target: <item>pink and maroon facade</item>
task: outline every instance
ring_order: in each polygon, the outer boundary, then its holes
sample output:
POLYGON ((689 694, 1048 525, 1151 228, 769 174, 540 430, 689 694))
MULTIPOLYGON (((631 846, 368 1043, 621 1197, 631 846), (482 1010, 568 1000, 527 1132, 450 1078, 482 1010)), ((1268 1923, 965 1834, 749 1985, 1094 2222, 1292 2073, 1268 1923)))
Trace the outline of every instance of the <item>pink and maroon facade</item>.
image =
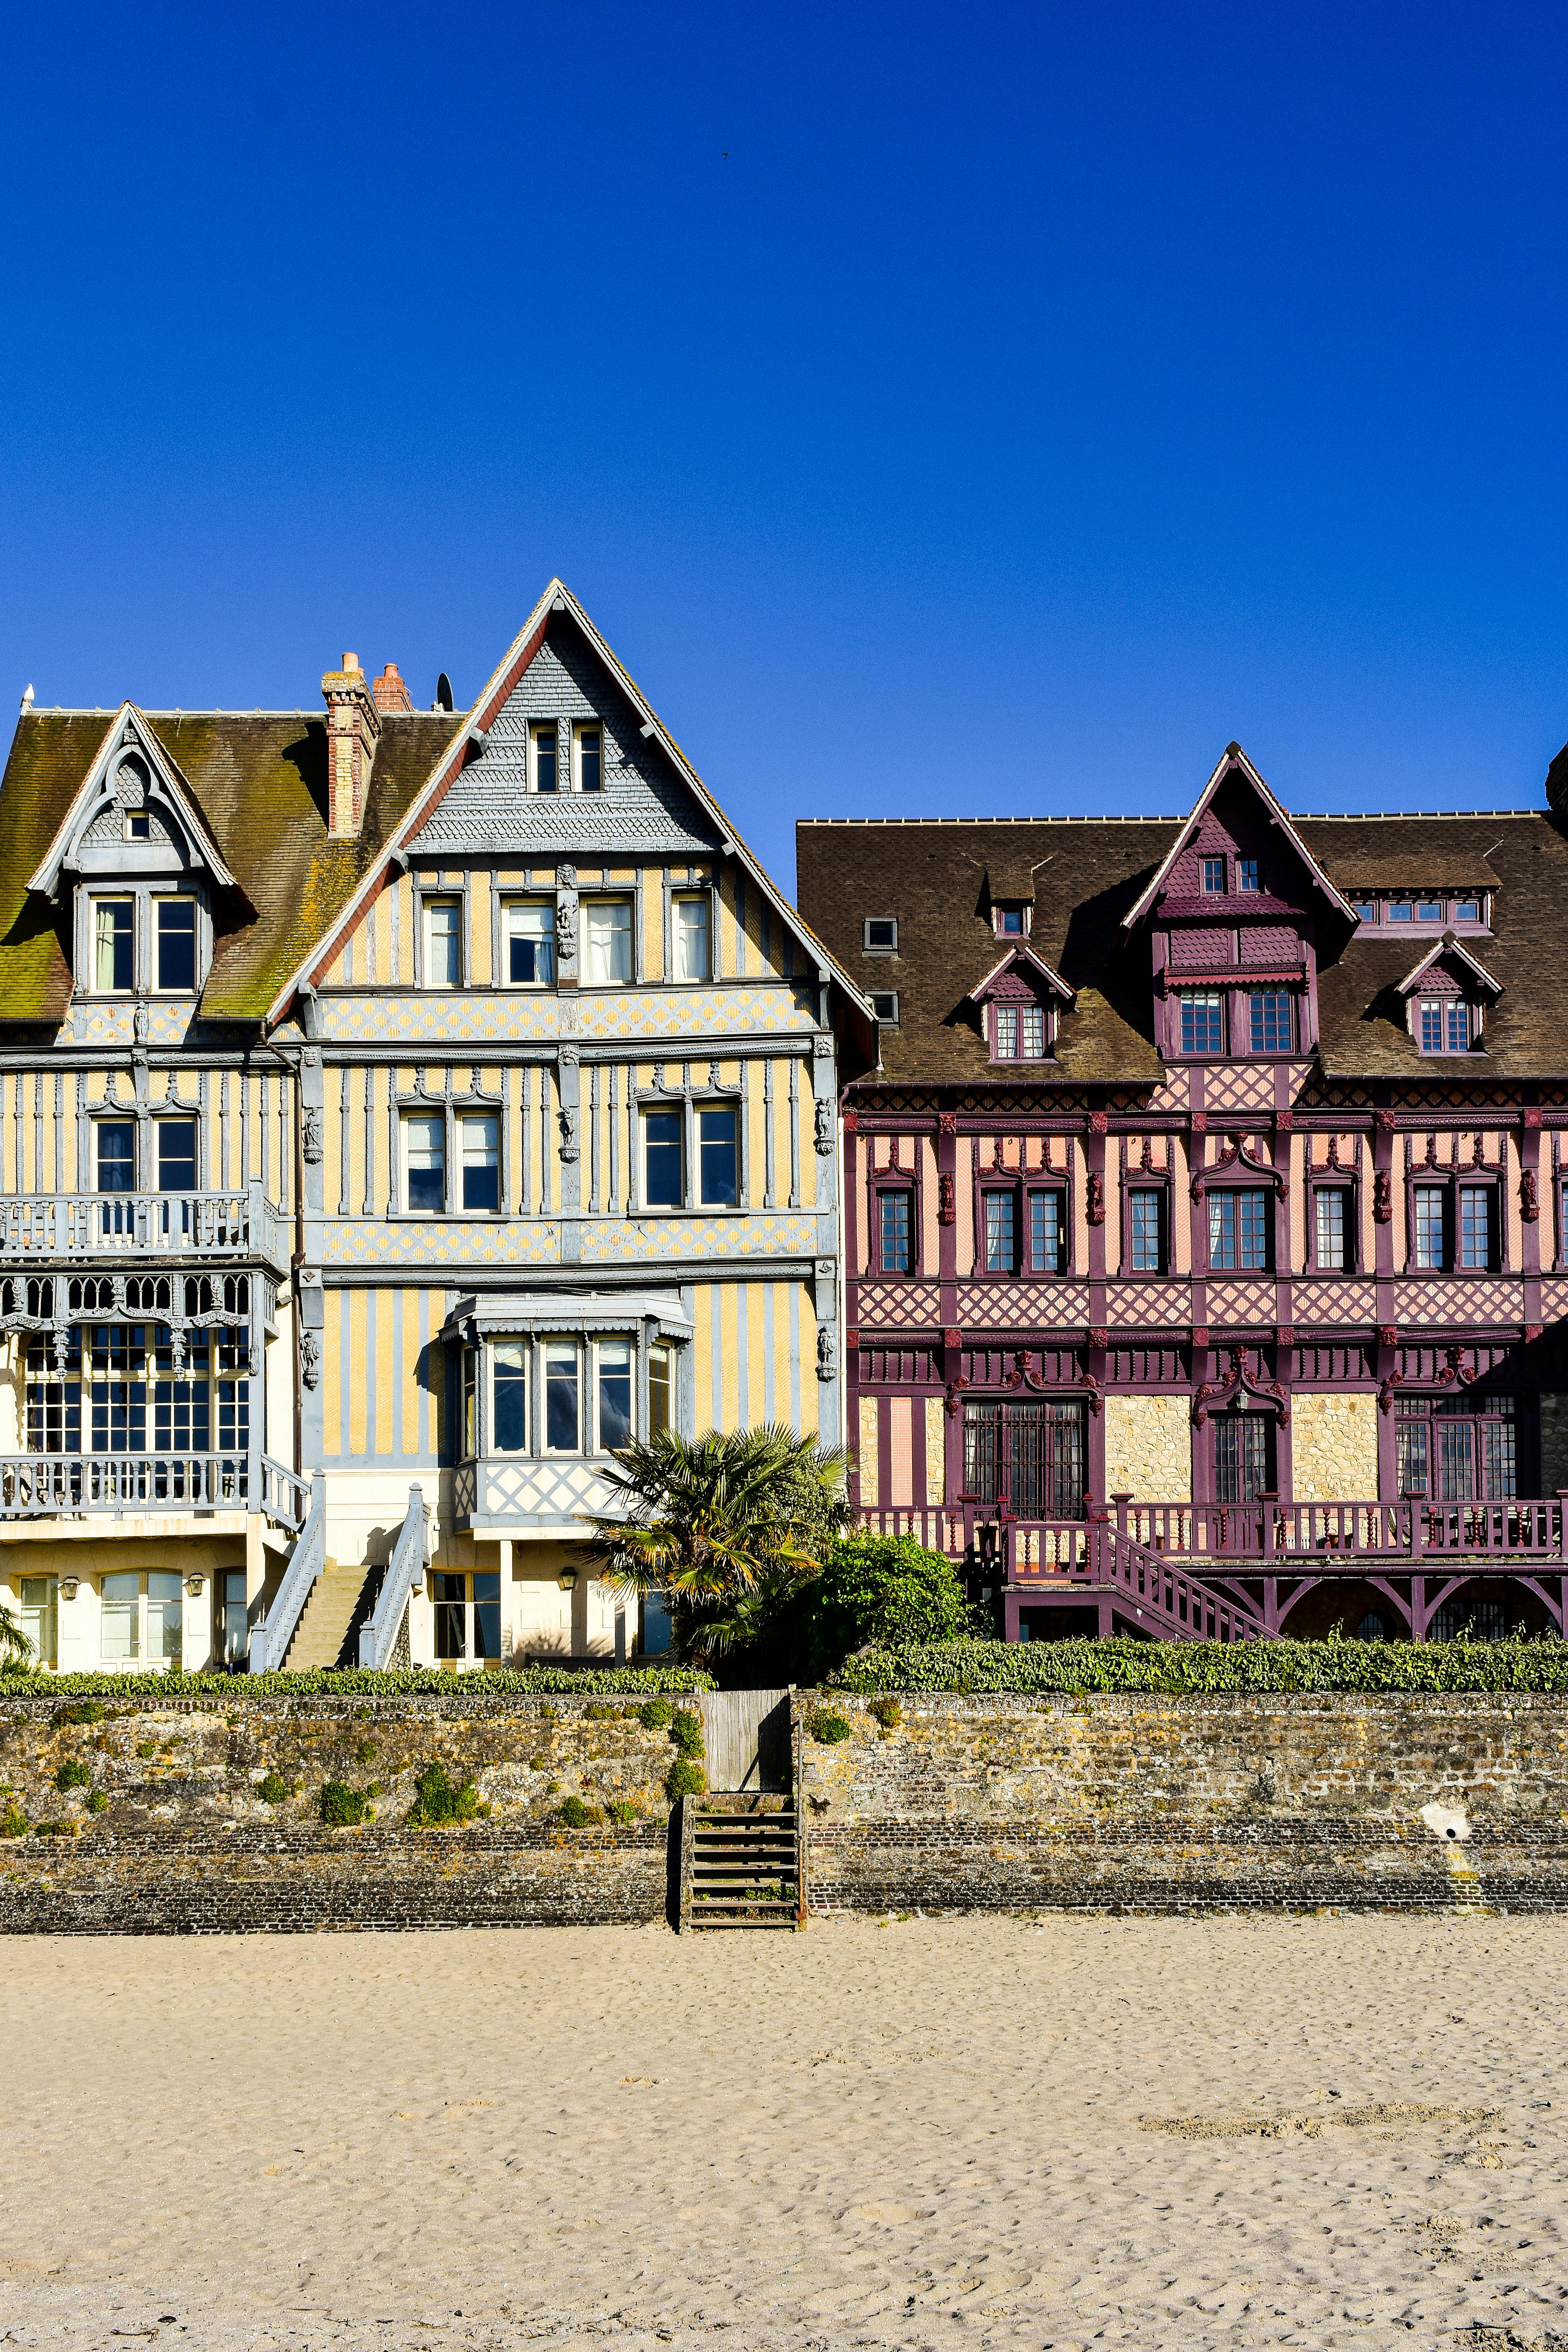
POLYGON ((1563 1022, 1560 909, 1568 904, 1568 838, 1554 809, 1464 816, 1292 818, 1234 744, 1185 819, 803 824, 797 845, 801 910, 878 1006, 882 1066, 845 1090, 846 1364, 862 1515, 963 1555, 1013 1637, 1094 1625, 1173 1636, 1215 1633, 1563 1631, 1568 1566, 1559 1488, 1568 1486, 1568 1022, 1563 1022))

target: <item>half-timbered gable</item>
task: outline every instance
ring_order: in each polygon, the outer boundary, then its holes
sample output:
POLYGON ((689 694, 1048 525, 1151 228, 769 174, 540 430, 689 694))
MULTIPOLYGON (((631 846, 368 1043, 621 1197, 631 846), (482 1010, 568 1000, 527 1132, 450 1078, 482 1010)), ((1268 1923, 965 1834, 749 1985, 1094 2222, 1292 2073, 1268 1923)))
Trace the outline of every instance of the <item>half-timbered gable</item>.
POLYGON ((1294 818, 1233 744, 1184 819, 804 824, 798 833, 802 910, 866 988, 879 1014, 879 1067, 845 1094, 848 1358, 863 1508, 962 1551, 1001 1591, 1012 1632, 1089 1621, 1172 1633, 1216 1623, 1205 1563, 1309 1553, 1313 1567, 1227 1584, 1227 1628, 1447 1625, 1479 1610, 1487 1622, 1563 1626, 1562 1585, 1532 1570, 1561 1539, 1568 1361, 1564 1147, 1568 1088, 1554 908, 1568 879, 1568 846, 1557 814, 1294 818), (1412 1548, 1454 1555, 1438 1582, 1412 1562, 1412 1548), (1512 1580, 1473 1581, 1506 1550, 1512 1580))

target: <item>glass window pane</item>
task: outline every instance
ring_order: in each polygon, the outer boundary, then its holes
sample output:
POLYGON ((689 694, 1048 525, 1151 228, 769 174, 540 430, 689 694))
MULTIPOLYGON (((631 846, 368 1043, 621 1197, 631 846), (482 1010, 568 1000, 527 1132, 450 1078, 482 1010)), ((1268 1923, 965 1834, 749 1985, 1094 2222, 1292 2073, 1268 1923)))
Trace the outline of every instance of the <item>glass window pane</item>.
POLYGON ((1413 903, 1407 900, 1397 899, 1388 902, 1385 919, 1392 922, 1410 922, 1414 918, 1413 903))
POLYGON ((196 911, 194 900, 162 898, 155 901, 156 989, 166 992, 194 992, 196 982, 196 911))
POLYGON ((1145 1189, 1133 1192, 1131 1196, 1131 1235, 1132 1267, 1134 1271, 1163 1272, 1162 1196, 1160 1191, 1145 1189))
POLYGON ((1405 1417, 1396 1421, 1396 1477, 1400 1496, 1425 1495, 1429 1491, 1429 1430, 1426 1421, 1405 1417))
POLYGON ((554 975, 554 908, 546 902, 510 902, 506 908, 509 982, 515 985, 552 986, 554 975))
POLYGON ((497 1212, 500 1206, 500 1165, 499 1117, 494 1115, 465 1116, 459 1122, 462 1171, 462 1196, 464 1210, 497 1212))
POLYGON ((987 1272, 1013 1273, 1016 1269, 1015 1239, 1015 1201, 1012 1193, 992 1192, 984 1194, 984 1265, 987 1272))
POLYGON ((607 1452, 628 1444, 632 1434, 632 1391, 633 1350, 629 1340, 602 1340, 598 1343, 599 1447, 607 1452))
POLYGON ((1238 1264, 1244 1269, 1264 1269, 1268 1264, 1268 1196, 1259 1191, 1237 1194, 1238 1223, 1238 1264))
POLYGON ((1472 1041, 1471 1006, 1464 1000, 1450 999, 1447 1007, 1447 1050, 1451 1053, 1463 1053, 1469 1051, 1472 1041))
POLYGON ((134 988, 134 908, 131 899, 99 900, 94 903, 95 987, 105 992, 126 992, 134 988))
POLYGON ((628 983, 632 976, 631 942, 632 910, 628 900, 590 899, 583 902, 585 936, 585 981, 590 984, 628 983))
POLYGON ((432 1573, 432 1595, 435 1605, 436 1654, 438 1660, 459 1660, 467 1655, 466 1626, 467 1573, 444 1571, 432 1573))
POLYGON ((1320 1267, 1331 1270, 1343 1270, 1347 1265, 1346 1244, 1348 1226, 1346 1192, 1339 1189, 1321 1189, 1316 1194, 1316 1263, 1320 1267))
POLYGON ((478 1659, 499 1660, 500 1654, 500 1576, 497 1571, 475 1571, 472 1577, 473 1599, 473 1655, 478 1659))
POLYGON ((1493 1262, 1492 1226, 1493 1189, 1489 1186, 1460 1186, 1458 1198, 1459 1216, 1459 1265, 1468 1269, 1489 1269, 1493 1262))
POLYGON ((533 737, 535 790, 541 793, 554 793, 557 787, 558 741, 556 729, 552 726, 536 729, 533 737))
POLYGON ((446 1207, 445 1181, 446 1122, 442 1115, 409 1115, 404 1119, 404 1138, 406 1180, 406 1207, 412 1211, 441 1211, 446 1207))
POLYGON ((683 1202, 682 1116, 679 1112, 657 1112, 645 1113, 645 1204, 655 1207, 679 1207, 683 1202))
POLYGON ((1480 901, 1475 898, 1466 898, 1456 901, 1454 908, 1454 920, 1478 922, 1481 919, 1480 901))
POLYGON ((547 1342, 545 1352, 546 1446, 551 1452, 579 1452, 578 1386, 578 1351, 574 1342, 547 1342))
POLYGON ((226 1665, 235 1665, 247 1654, 247 1612, 245 1571, 224 1571, 221 1582, 219 1640, 221 1655, 226 1665))
POLYGON ((460 980, 461 917, 460 902, 455 899, 426 899, 425 904, 425 985, 432 987, 458 986, 460 980))
POLYGON ((1441 1053, 1443 1049, 1444 1022, 1444 1007, 1441 1000, 1421 1000, 1418 1008, 1419 1041, 1420 1050, 1425 1053, 1441 1053))
POLYGON ((709 902, 706 897, 676 898, 673 910, 674 978, 679 981, 701 981, 709 978, 709 902))
POLYGON ((1224 1050, 1222 998, 1218 992, 1184 992, 1180 1000, 1181 1052, 1184 1055, 1219 1053, 1224 1050))
POLYGON ((907 1190, 889 1190, 879 1195, 880 1221, 880 1266, 883 1271, 907 1272, 910 1268, 910 1195, 907 1190))
POLYGON ((1224 894, 1226 887, 1226 862, 1223 856, 1204 857, 1202 861, 1202 888, 1206 895, 1224 894))
POLYGON ((673 1351, 668 1345, 660 1344, 651 1349, 649 1362, 649 1434, 657 1434, 674 1427, 675 1373, 673 1351))
POLYGON ((179 1574, 156 1571, 147 1574, 147 1654, 151 1659, 167 1662, 181 1658, 182 1587, 179 1574))
POLYGON ((1256 1502, 1261 1493, 1273 1487, 1270 1471, 1271 1423, 1268 1415, 1232 1412, 1215 1418, 1215 1500, 1224 1504, 1242 1505, 1256 1502))
POLYGON ((31 1645, 30 1664, 52 1666, 56 1664, 57 1580, 46 1577, 26 1577, 21 1580, 21 1601, 19 1612, 23 1633, 31 1645))
POLYGON ((1293 1044, 1292 999, 1287 992, 1257 992, 1250 996, 1251 1050, 1257 1054, 1289 1052, 1293 1044))
POLYGON ((136 1133, 134 1121, 101 1119, 95 1122, 98 1191, 107 1193, 130 1193, 135 1187, 136 1133))
POLYGON ((582 728, 578 736, 579 776, 580 789, 584 792, 598 792, 602 786, 602 740, 598 728, 582 728))
POLYGON ((1029 1222, 1030 1269, 1035 1272, 1061 1273, 1066 1264, 1065 1195, 1058 1189, 1031 1192, 1028 1202, 1029 1222))
POLYGON ((1437 923, 1443 921, 1443 907, 1441 902, 1434 900, 1417 901, 1416 908, 1416 919, 1423 923, 1437 923))
POLYGON ((1440 1187, 1417 1186, 1415 1192, 1415 1263, 1418 1267, 1441 1268, 1446 1265, 1445 1189, 1440 1187))
POLYGON ((102 1580, 101 1595, 100 1655, 107 1664, 141 1656, 140 1630, 140 1576, 133 1572, 108 1575, 102 1580))
POLYGON ((162 1192, 194 1192, 196 1187, 196 1126, 195 1121, 160 1119, 155 1122, 158 1189, 162 1192))
POLYGON ((1045 1023, 1044 1009, 1037 1005, 1021 1007, 1020 1030, 1020 1052, 1023 1058, 1040 1059, 1045 1050, 1045 1023))
POLYGON ((495 1342, 492 1351, 494 1425, 493 1449, 501 1453, 518 1453, 527 1450, 527 1412, 528 1361, 526 1347, 520 1341, 495 1342))
POLYGON ((734 1205, 738 1197, 737 1139, 737 1115, 732 1109, 705 1109, 699 1113, 699 1140, 700 1169, 700 1198, 704 1204, 734 1205))
POLYGON ((1237 863, 1237 888, 1238 892, 1257 892, 1260 889, 1258 860, 1253 858, 1239 858, 1237 863))
POLYGON ((995 1058, 1000 1059, 1017 1058, 1019 1035, 1018 1007, 1000 1004, 995 1010, 995 1058))

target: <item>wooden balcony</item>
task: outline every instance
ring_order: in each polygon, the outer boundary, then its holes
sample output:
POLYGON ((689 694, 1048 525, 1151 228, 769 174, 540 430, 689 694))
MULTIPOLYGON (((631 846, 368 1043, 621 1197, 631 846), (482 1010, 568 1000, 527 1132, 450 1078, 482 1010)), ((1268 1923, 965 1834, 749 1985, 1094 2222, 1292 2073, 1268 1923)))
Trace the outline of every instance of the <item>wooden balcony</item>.
POLYGON ((289 1226, 284 1213, 266 1200, 259 1183, 227 1191, 184 1193, 50 1194, 0 1199, 0 1275, 35 1274, 63 1265, 241 1263, 254 1259, 281 1273, 289 1263, 289 1226))

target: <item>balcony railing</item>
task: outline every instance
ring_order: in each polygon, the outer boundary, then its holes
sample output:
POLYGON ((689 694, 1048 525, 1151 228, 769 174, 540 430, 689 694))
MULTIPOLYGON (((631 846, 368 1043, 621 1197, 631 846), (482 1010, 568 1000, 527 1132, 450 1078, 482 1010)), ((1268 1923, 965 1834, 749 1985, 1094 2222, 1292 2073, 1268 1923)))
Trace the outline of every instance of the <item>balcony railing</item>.
POLYGON ((303 1523, 310 1496, 307 1483, 269 1457, 235 1452, 212 1454, 26 1454, 0 1457, 0 1519, 16 1520, 95 1513, 117 1516, 258 1508, 281 1526, 297 1530, 303 1523))
POLYGON ((0 1271, 39 1270, 62 1262, 184 1260, 221 1261, 255 1257, 280 1266, 287 1259, 283 1213, 265 1198, 259 1182, 225 1192, 103 1194, 44 1194, 0 1199, 0 1271))

